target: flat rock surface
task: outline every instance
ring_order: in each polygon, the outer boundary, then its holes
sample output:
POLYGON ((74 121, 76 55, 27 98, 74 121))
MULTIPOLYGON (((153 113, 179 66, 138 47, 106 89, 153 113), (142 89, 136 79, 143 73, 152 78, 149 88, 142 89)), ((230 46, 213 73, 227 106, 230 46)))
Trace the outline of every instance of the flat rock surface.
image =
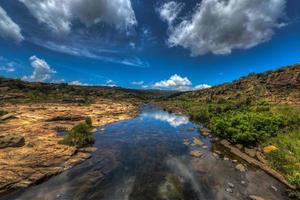
POLYGON ((51 176, 61 172, 88 158, 90 155, 88 151, 78 151, 73 147, 57 144, 61 138, 56 131, 60 129, 67 130, 71 129, 74 125, 81 122, 73 119, 80 120, 87 116, 91 116, 94 126, 99 126, 114 122, 131 118, 136 114, 137 110, 135 106, 126 102, 114 102, 110 100, 101 100, 96 103, 85 106, 78 106, 78 104, 7 104, 2 106, 2 109, 15 116, 4 123, 0 123, 0 137, 7 137, 7 135, 14 134, 16 137, 25 138, 25 145, 17 148, 8 147, 0 149, 0 193, 5 192, 9 190, 28 186, 40 180, 51 176), (76 118, 72 117, 59 117, 62 116, 77 116, 76 118))

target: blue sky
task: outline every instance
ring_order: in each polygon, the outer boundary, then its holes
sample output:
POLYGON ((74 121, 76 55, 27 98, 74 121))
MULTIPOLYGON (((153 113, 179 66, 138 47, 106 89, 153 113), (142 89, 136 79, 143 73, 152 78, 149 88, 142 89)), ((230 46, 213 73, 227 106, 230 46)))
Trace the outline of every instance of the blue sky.
POLYGON ((19 78, 28 81, 57 82, 66 82, 72 84, 95 85, 115 85, 131 88, 149 88, 186 90, 203 88, 237 79, 252 72, 261 72, 283 66, 300 62, 300 2, 296 0, 271 0, 267 1, 255 0, 190 0, 186 1, 140 0, 78 0, 74 1, 46 0, 37 1, 33 0, 0 0, 0 76, 19 78))

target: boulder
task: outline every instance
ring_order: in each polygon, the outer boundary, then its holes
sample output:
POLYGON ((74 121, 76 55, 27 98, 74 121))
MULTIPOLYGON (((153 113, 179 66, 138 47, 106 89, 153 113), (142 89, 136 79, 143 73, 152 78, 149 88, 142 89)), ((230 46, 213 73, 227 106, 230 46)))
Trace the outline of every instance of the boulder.
POLYGON ((255 149, 245 148, 244 147, 244 152, 248 155, 253 158, 256 156, 256 150, 255 149))
POLYGON ((190 155, 194 157, 199 158, 203 156, 203 153, 202 152, 197 150, 194 150, 190 152, 190 155))
POLYGON ((21 147, 25 145, 25 141, 24 137, 15 135, 3 135, 1 136, 0 137, 0 148, 15 147, 21 147))
POLYGON ((7 114, 2 116, 1 115, 0 120, 4 121, 14 117, 14 114, 7 114))
POLYGON ((201 134, 204 136, 209 136, 211 132, 210 130, 204 127, 200 129, 201 134))
POLYGON ((235 168, 241 172, 245 172, 246 170, 245 166, 241 164, 237 164, 235 168))
POLYGON ((198 146, 196 145, 202 146, 203 144, 203 143, 199 138, 193 137, 193 141, 192 146, 198 146))

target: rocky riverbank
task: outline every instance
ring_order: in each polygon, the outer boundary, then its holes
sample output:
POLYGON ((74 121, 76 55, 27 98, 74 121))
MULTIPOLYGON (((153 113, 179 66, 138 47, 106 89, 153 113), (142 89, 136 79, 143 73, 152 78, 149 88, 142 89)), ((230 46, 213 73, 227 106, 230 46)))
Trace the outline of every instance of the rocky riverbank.
POLYGON ((77 149, 73 147, 62 145, 58 143, 61 139, 58 133, 64 131, 68 130, 81 121, 87 116, 91 116, 94 126, 99 126, 114 122, 131 118, 137 114, 137 109, 136 105, 126 102, 117 102, 110 100, 99 100, 91 105, 65 104, 8 104, 2 105, 2 109, 9 113, 9 117, 1 119, 0 128, 0 193, 4 193, 14 189, 26 187, 72 167, 77 164, 90 157, 90 154, 93 149, 77 149))

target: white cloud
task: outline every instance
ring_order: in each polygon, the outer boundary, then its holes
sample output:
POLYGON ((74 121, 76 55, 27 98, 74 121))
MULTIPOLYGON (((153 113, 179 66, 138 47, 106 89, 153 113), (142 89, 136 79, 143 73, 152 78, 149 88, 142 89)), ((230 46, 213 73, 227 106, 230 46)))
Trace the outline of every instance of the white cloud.
POLYGON ((112 80, 107 80, 105 84, 105 86, 112 87, 117 87, 116 82, 112 80))
POLYGON ((10 73, 10 72, 14 72, 15 70, 14 62, 10 62, 10 63, 5 64, 7 65, 1 66, 0 67, 0 71, 4 71, 10 73))
POLYGON ((186 77, 182 77, 176 74, 173 74, 168 80, 164 80, 154 83, 154 87, 159 88, 165 89, 182 90, 189 90, 192 85, 191 81, 186 77))
POLYGON ((0 6, 0 37, 4 38, 5 39, 11 39, 17 42, 21 42, 24 38, 21 33, 21 28, 9 17, 4 9, 0 6))
POLYGON ((194 87, 191 81, 186 77, 182 77, 176 74, 174 74, 167 80, 163 80, 155 83, 150 87, 154 88, 170 90, 189 91, 193 90, 197 90, 204 89, 212 87, 211 86, 207 84, 203 84, 197 85, 194 87))
POLYGON ((142 114, 142 116, 156 119, 157 120, 158 120, 169 123, 169 125, 176 128, 176 127, 190 123, 188 117, 175 115, 176 114, 170 114, 166 112, 161 112, 159 113, 146 113, 142 114))
POLYGON ((46 61, 35 56, 31 56, 30 58, 32 69, 33 67, 33 71, 32 75, 23 77, 22 80, 33 82, 43 82, 51 79, 52 75, 56 73, 46 62, 46 61))
POLYGON ((275 28, 279 28, 282 23, 279 22, 281 17, 284 15, 286 0, 270 0, 266 1, 260 0, 203 0, 198 6, 191 18, 183 21, 172 29, 168 39, 168 44, 170 47, 179 46, 190 50, 193 56, 205 54, 211 52, 215 54, 229 54, 234 49, 248 49, 271 39, 275 28))
POLYGON ((171 26, 173 22, 181 11, 184 5, 183 3, 178 3, 174 1, 170 1, 170 2, 165 3, 161 6, 158 8, 157 9, 158 14, 159 12, 160 18, 164 21, 165 21, 171 26))
POLYGON ((133 85, 144 85, 144 81, 134 81, 130 83, 133 85))
POLYGON ((120 56, 116 57, 113 56, 118 55, 119 52, 117 51, 107 49, 95 48, 97 49, 91 48, 85 48, 83 43, 76 43, 65 45, 49 41, 43 41, 35 39, 31 41, 36 44, 44 47, 53 51, 54 51, 74 56, 78 56, 83 57, 99 60, 106 62, 121 64, 123 65, 135 67, 145 68, 149 67, 149 63, 137 57, 132 57, 120 58, 120 56), (108 56, 102 55, 105 53, 109 54, 108 56))
POLYGON ((89 84, 83 83, 77 80, 75 81, 71 81, 73 82, 68 83, 69 85, 82 86, 89 86, 89 84))
POLYGON ((130 0, 38 0, 18 0, 23 3, 24 3, 33 16, 41 23, 45 24, 50 27, 51 30, 56 33, 69 33, 72 27, 72 22, 77 19, 86 26, 88 27, 99 22, 103 22, 110 25, 122 30, 127 30, 133 26, 137 24, 134 12, 132 8, 130 0))
POLYGON ((204 89, 211 88, 211 85, 205 84, 199 84, 201 85, 197 85, 193 88, 196 90, 199 90, 204 89))

